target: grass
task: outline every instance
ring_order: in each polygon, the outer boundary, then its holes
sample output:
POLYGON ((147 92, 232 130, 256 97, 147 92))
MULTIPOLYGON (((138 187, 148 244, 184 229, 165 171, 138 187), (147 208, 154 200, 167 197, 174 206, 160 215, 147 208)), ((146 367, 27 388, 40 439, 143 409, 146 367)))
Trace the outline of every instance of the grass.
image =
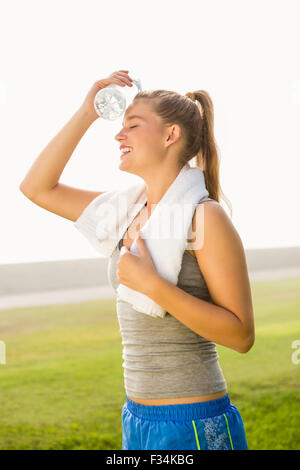
MULTIPOLYGON (((123 379, 121 336, 115 310, 115 299, 82 303, 0 310, 0 339, 6 343, 6 364, 0 364, 0 411, 1 415, 0 438, 0 449, 28 450, 47 449, 102 449, 113 450, 122 448, 121 410, 126 398, 123 379)), ((300 337, 300 278, 268 282, 251 283, 256 322, 256 340, 252 349, 246 354, 240 354, 222 346, 218 346, 219 357, 232 403, 238 407, 244 422, 249 449, 300 449, 300 432, 299 428, 300 408, 299 380, 300 366, 292 363, 292 342, 300 337)))

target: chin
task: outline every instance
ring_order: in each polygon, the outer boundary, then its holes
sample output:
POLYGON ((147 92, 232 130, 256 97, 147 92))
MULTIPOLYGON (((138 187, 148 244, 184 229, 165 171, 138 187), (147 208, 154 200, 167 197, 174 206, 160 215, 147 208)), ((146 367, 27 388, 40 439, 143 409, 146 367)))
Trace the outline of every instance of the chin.
POLYGON ((119 170, 122 171, 129 173, 136 176, 142 177, 140 174, 141 171, 139 171, 140 169, 131 164, 130 165, 130 161, 125 159, 120 160, 119 165, 119 170))
POLYGON ((133 173, 130 170, 130 166, 125 164, 125 162, 121 160, 119 163, 119 170, 122 171, 130 173, 133 173))

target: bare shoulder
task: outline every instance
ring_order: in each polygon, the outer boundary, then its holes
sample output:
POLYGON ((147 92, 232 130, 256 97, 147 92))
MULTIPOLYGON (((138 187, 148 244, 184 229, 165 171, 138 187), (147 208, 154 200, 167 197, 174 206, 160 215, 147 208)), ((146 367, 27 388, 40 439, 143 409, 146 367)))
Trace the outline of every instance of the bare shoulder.
POLYGON ((230 217, 222 206, 216 201, 206 201, 198 205, 193 215, 192 228, 193 232, 192 247, 194 255, 202 272, 207 271, 209 265, 213 268, 211 272, 217 267, 212 264, 226 263, 231 265, 235 263, 239 265, 240 270, 243 270, 245 276, 246 264, 245 254, 241 238, 230 217))
POLYGON ((235 231, 234 225, 224 209, 217 201, 213 200, 209 201, 205 201, 198 204, 194 212, 191 225, 192 235, 188 240, 189 240, 194 256, 196 256, 195 250, 200 251, 204 245, 204 235, 206 234, 210 236, 221 236, 220 230, 231 227, 231 230, 235 231))
POLYGON ((249 328, 249 335, 253 336, 253 308, 250 284, 245 253, 241 238, 230 217, 221 205, 215 201, 205 201, 197 206, 193 218, 193 232, 195 235, 195 240, 193 243, 193 249, 200 269, 206 282, 208 288, 212 299, 214 303, 236 314, 249 328))
POLYGON ((240 237, 231 219, 221 204, 214 200, 212 201, 205 201, 197 205, 192 220, 192 228, 195 242, 193 249, 201 250, 204 246, 204 238, 206 234, 209 238, 209 242, 214 243, 221 238, 226 232, 230 239, 230 234, 233 240, 240 237))

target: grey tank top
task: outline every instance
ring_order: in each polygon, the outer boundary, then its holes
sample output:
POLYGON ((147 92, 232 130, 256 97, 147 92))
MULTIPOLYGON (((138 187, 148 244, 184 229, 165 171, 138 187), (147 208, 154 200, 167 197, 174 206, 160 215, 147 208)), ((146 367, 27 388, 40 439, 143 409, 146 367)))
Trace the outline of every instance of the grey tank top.
MULTIPOLYGON (((123 354, 124 383, 127 396, 144 399, 165 398, 179 398, 204 395, 226 390, 226 383, 219 362, 215 343, 200 336, 167 312, 163 318, 151 316, 134 310, 130 304, 120 299, 116 291, 116 299, 117 315, 122 338, 123 354)), ((196 259, 186 250, 183 255, 181 270, 178 277, 177 286, 192 295, 209 302, 213 303, 196 259)), ((112 287, 116 290, 119 285, 119 280, 117 274, 117 265, 123 240, 121 239, 108 262, 108 279, 112 287)))

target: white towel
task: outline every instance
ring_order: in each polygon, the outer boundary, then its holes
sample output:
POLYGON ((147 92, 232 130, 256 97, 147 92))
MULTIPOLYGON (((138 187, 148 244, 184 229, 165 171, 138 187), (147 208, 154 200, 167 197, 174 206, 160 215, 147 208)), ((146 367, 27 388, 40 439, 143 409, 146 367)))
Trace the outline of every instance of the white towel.
MULTIPOLYGON (((153 261, 155 267, 159 274, 170 282, 176 285, 181 267, 183 254, 185 250, 194 212, 197 204, 208 197, 203 171, 197 167, 191 167, 187 162, 167 190, 140 231, 153 261)), ((121 191, 115 190, 105 192, 94 199, 86 208, 74 224, 77 229, 86 236, 95 248, 105 257, 110 257, 133 220, 147 201, 146 185, 143 180, 121 191)), ((135 310, 156 317, 164 317, 166 311, 149 297, 120 283, 117 291, 121 299, 131 304, 135 310)), ((130 253, 139 254, 135 238, 130 248, 130 253)))

